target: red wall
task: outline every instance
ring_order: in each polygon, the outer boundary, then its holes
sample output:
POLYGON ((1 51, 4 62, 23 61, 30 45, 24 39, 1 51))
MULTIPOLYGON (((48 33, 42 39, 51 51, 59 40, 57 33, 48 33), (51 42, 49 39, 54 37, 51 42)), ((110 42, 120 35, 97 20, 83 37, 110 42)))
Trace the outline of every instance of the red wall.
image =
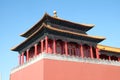
POLYGON ((16 72, 12 74, 11 74, 10 78, 12 78, 9 80, 43 80, 43 60, 42 60, 38 61, 38 62, 31 65, 27 67, 16 72))
POLYGON ((32 65, 31 65, 12 74, 11 75, 11 80, 120 80, 120 67, 116 66, 105 65, 97 64, 92 64, 79 62, 63 61, 54 60, 44 59, 45 60, 41 60, 37 62, 32 65))
POLYGON ((64 61, 50 60, 46 59, 45 61, 44 59, 44 80, 120 80, 120 67, 116 66, 105 65, 97 64, 82 63, 80 62, 72 62, 64 61))

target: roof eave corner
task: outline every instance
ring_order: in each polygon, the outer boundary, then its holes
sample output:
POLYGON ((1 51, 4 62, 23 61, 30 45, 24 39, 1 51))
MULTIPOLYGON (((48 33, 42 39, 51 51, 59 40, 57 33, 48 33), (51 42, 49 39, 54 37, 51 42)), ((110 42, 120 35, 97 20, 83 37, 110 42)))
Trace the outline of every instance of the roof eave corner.
POLYGON ((94 24, 84 24, 87 26, 91 28, 92 28, 96 25, 94 24))
POLYGON ((26 37, 25 34, 26 33, 22 33, 23 34, 19 34, 21 35, 19 36, 26 37))
POLYGON ((45 14, 43 16, 38 22, 25 32, 19 35, 23 37, 28 37, 27 34, 30 30, 31 30, 41 21, 46 17, 49 16, 47 17, 51 17, 46 11, 45 14))
POLYGON ((105 36, 104 38, 103 36, 102 40, 106 40, 105 36))
POLYGON ((104 37, 100 39, 102 40, 100 42, 104 41, 106 38, 104 37))
POLYGON ((12 51, 16 51, 16 48, 14 47, 10 49, 12 51))
POLYGON ((18 49, 19 45, 17 45, 13 47, 9 50, 14 51, 18 51, 18 49))

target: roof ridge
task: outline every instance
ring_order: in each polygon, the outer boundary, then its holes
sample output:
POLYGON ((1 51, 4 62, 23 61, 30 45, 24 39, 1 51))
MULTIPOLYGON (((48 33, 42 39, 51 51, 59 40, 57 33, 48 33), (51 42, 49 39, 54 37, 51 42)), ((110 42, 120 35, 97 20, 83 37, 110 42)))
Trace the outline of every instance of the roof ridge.
POLYGON ((48 16, 53 17, 51 18, 57 19, 68 22, 75 24, 84 26, 89 27, 94 27, 95 25, 94 24, 90 24, 82 23, 74 22, 67 20, 57 17, 51 16, 48 14, 48 16))

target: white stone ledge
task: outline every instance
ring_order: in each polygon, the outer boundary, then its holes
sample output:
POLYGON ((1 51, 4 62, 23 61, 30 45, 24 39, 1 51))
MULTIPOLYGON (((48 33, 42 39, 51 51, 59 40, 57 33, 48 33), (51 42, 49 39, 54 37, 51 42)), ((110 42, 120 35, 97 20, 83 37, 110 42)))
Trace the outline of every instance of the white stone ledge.
POLYGON ((99 59, 100 60, 96 59, 86 58, 85 57, 83 58, 76 56, 71 56, 67 55, 69 56, 58 54, 53 54, 42 52, 44 53, 42 53, 37 56, 33 58, 21 65, 16 67, 11 70, 11 74, 20 70, 34 63, 35 63, 40 60, 45 59, 57 60, 68 61, 81 62, 89 63, 96 64, 112 65, 116 66, 120 66, 120 62, 112 60, 113 61, 109 60, 99 59))

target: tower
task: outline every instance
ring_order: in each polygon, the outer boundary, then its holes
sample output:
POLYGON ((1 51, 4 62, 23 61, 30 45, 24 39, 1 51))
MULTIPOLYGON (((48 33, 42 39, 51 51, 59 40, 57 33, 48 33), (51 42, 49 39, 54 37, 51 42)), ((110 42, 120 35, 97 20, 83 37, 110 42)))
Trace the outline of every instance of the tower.
POLYGON ((19 53, 19 65, 15 68, 11 70, 10 79, 13 80, 116 80, 120 78, 119 74, 120 72, 120 61, 119 63, 120 57, 120 48, 118 48, 97 44, 100 42, 104 40, 105 39, 104 37, 92 36, 87 34, 87 31, 94 27, 94 25, 90 24, 83 24, 77 23, 62 19, 57 17, 57 12, 54 12, 54 17, 50 16, 49 14, 45 13, 42 19, 35 24, 34 26, 24 33, 20 35, 26 38, 26 40, 12 49, 14 51, 18 51, 19 53))

